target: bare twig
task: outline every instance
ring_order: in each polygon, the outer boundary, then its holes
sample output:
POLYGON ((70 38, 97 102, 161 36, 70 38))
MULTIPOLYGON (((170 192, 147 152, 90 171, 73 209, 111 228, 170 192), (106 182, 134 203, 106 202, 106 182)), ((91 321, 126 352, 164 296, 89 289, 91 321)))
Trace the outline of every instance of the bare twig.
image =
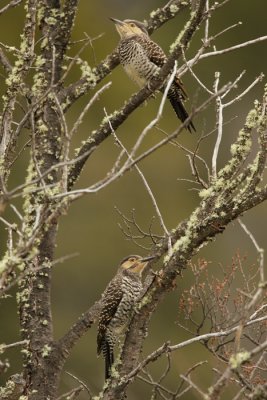
POLYGON ((0 10, 0 16, 9 9, 15 7, 21 3, 23 1, 21 0, 11 0, 8 4, 1 9, 0 10))
POLYGON ((65 371, 65 373, 72 377, 74 380, 81 384, 81 385, 87 392, 89 396, 89 400, 90 399, 92 398, 92 394, 88 386, 81 380, 73 374, 67 371, 65 371))
MULTIPOLYGON (((69 196, 74 200, 86 194, 91 193, 95 193, 102 189, 121 176, 142 160, 172 140, 177 137, 182 130, 194 116, 204 109, 213 101, 216 96, 221 94, 231 86, 233 86, 230 84, 223 86, 218 92, 217 95, 213 95, 200 106, 194 110, 190 116, 179 128, 166 138, 162 140, 155 145, 151 146, 148 150, 144 152, 119 170, 116 174, 109 175, 101 181, 95 184, 90 187, 83 189, 78 189, 55 195, 53 199, 69 196)), ((109 123, 112 123, 111 119, 109 123)))
MULTIPOLYGON (((157 214, 162 228, 166 236, 169 238, 169 233, 166 227, 162 216, 152 191, 144 175, 140 169, 136 164, 135 168, 140 176, 149 195, 152 201, 152 203, 157 214)), ((130 162, 132 162, 132 158, 131 154, 127 151, 125 147, 122 143, 118 138, 111 125, 111 129, 116 141, 126 153, 130 162)), ((108 117, 105 110, 106 117, 108 118, 108 117)))
POLYGON ((180 377, 190 385, 190 387, 191 387, 197 391, 200 396, 201 396, 203 400, 206 400, 207 399, 207 395, 193 382, 190 378, 182 374, 180 374, 180 377))
POLYGON ((14 343, 8 344, 1 344, 0 347, 0 351, 3 352, 8 349, 16 347, 22 346, 28 342, 25 340, 21 341, 19 341, 14 343))

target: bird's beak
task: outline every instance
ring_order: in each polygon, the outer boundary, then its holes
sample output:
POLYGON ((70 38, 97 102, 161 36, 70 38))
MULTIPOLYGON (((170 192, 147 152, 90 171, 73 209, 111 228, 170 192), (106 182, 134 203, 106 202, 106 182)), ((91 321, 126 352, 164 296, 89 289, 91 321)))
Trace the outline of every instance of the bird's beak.
POLYGON ((155 256, 149 256, 151 257, 147 257, 139 259, 136 264, 134 264, 133 268, 135 272, 139 273, 141 275, 144 270, 146 267, 149 261, 155 258, 155 256))
POLYGON ((124 22, 118 19, 117 19, 110 17, 109 18, 110 20, 116 24, 114 25, 122 25, 120 26, 124 25, 124 22))
POLYGON ((140 260, 143 264, 143 262, 147 262, 155 258, 155 256, 151 256, 143 258, 140 260))
POLYGON ((145 269, 147 266, 148 262, 155 258, 155 256, 148 256, 150 257, 145 257, 138 261, 140 262, 139 267, 140 268, 139 273, 142 274, 142 273, 145 269))

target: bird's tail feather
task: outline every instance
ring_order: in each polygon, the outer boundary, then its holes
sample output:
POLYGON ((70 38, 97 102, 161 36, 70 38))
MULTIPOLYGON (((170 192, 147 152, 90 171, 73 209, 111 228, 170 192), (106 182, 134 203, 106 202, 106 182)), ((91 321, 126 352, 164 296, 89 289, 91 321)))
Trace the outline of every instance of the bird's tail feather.
MULTIPOLYGON (((171 88, 168 93, 168 98, 177 116, 181 121, 183 123, 188 117, 189 116, 183 104, 181 96, 176 92, 178 91, 171 88)), ((195 127, 192 121, 190 121, 186 126, 190 133, 192 133, 192 131, 196 131, 195 127)))
POLYGON ((112 365, 114 362, 114 355, 113 350, 108 342, 106 342, 105 345, 104 358, 105 356, 105 378, 106 380, 110 378, 111 374, 111 369, 112 365))

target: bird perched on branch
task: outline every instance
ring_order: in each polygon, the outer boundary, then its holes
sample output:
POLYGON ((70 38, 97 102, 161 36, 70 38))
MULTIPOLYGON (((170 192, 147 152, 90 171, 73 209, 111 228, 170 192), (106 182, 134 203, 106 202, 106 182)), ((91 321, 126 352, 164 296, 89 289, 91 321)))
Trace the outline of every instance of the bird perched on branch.
MULTIPOLYGON (((114 22, 121 39, 118 46, 118 50, 120 62, 131 79, 133 80, 141 87, 145 86, 150 80, 160 69, 166 62, 167 58, 160 46, 151 40, 143 23, 135 20, 131 20, 127 19, 123 21, 117 19, 111 18, 109 19, 114 22)), ((178 76, 176 76, 170 88, 167 96, 178 118, 183 122, 189 117, 183 103, 187 96, 182 83, 178 76)), ((191 132, 196 130, 191 120, 186 127, 191 132)))
POLYGON ((149 257, 143 258, 137 255, 131 255, 122 260, 120 264, 116 275, 109 283, 102 296, 102 304, 103 304, 99 319, 97 341, 97 354, 103 353, 105 360, 105 379, 109 378, 111 374, 111 368, 114 361, 114 354, 113 352, 114 346, 127 326, 136 302, 140 295, 142 287, 141 275, 149 260, 153 259, 155 257, 149 257))

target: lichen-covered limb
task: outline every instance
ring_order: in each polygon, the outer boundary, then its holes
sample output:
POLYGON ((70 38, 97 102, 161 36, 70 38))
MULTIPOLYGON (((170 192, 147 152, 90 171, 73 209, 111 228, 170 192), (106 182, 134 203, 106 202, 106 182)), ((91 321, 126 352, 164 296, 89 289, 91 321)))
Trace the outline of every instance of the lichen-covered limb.
POLYGON ((166 63, 160 72, 158 78, 160 79, 162 74, 163 75, 167 72, 165 71, 170 71, 173 67, 175 60, 178 60, 182 56, 183 52, 188 46, 196 30, 201 24, 206 17, 205 10, 206 0, 198 0, 194 12, 191 13, 191 17, 189 21, 185 25, 184 29, 180 32, 178 36, 174 42, 170 47, 170 55, 166 63))
MULTIPOLYGON (((0 169, 2 178, 1 185, 5 184, 10 172, 10 166, 12 162, 14 150, 15 150, 17 137, 14 134, 12 123, 16 99, 21 89, 25 87, 23 80, 26 75, 33 60, 34 54, 35 34, 36 12, 37 0, 28 0, 25 5, 26 9, 26 14, 24 28, 20 45, 20 49, 14 65, 8 74, 6 81, 7 89, 4 97, 3 108, 0 129, 0 156, 1 162, 0 169)), ((4 192, 4 187, 1 187, 1 191, 4 192)))
POLYGON ((24 388, 25 384, 25 380, 23 379, 22 375, 18 374, 15 374, 10 377, 5 386, 0 388, 0 396, 1 400, 18 400, 22 398, 20 397, 23 393, 24 388))
MULTIPOLYGON (((115 50, 95 67, 91 70, 90 74, 83 77, 78 81, 65 88, 62 89, 59 96, 66 109, 72 105, 76 100, 93 88, 105 78, 119 63, 118 55, 116 50, 115 50)), ((150 13, 150 18, 145 22, 149 33, 151 33, 173 18, 190 5, 190 0, 173 0, 166 5, 150 13)))
POLYGON ((24 393, 29 400, 34 400, 48 398, 54 399, 57 390, 62 360, 54 343, 50 293, 51 289, 51 269, 56 240, 58 219, 64 209, 64 205, 52 204, 49 198, 50 191, 59 192, 64 168, 52 168, 59 164, 62 153, 67 151, 62 142, 66 135, 63 122, 58 113, 57 98, 54 92, 62 74, 63 57, 66 51, 72 28, 77 7, 77 1, 66 1, 62 7, 58 0, 41 0, 38 4, 38 23, 41 35, 40 52, 35 62, 35 72, 31 94, 32 104, 37 104, 42 98, 42 107, 31 109, 30 120, 32 135, 32 145, 27 177, 27 183, 37 182, 31 186, 25 188, 24 197, 22 236, 16 247, 16 252, 25 252, 23 262, 23 276, 21 280, 18 295, 18 304, 22 338, 27 341, 22 350, 25 366, 26 385, 24 393), (37 188, 36 193, 26 190, 37 188), (50 169, 49 175, 44 173, 50 169))
POLYGON ((235 150, 232 154, 232 158, 220 172, 209 188, 199 194, 202 199, 199 205, 186 222, 182 222, 172 233, 172 254, 167 254, 167 240, 163 241, 155 250, 159 257, 165 255, 162 269, 159 275, 155 277, 149 285, 145 295, 141 302, 138 314, 134 316, 127 334, 118 370, 106 387, 101 395, 101 399, 123 398, 127 383, 123 380, 123 376, 128 375, 138 364, 143 342, 148 328, 149 319, 166 293, 174 287, 174 282, 176 277, 203 245, 205 245, 224 229, 227 225, 251 208, 267 199, 267 187, 261 188, 260 183, 263 176, 267 153, 266 142, 267 114, 266 98, 265 94, 262 104, 259 104, 248 114, 254 118, 247 118, 246 124, 248 131, 244 138, 244 130, 240 131, 235 144, 235 150), (246 145, 252 130, 257 132, 259 139, 259 146, 256 160, 261 159, 253 169, 254 161, 247 167, 243 167, 243 162, 246 158, 250 147, 246 145), (242 167, 251 172, 247 176, 249 182, 254 181, 252 185, 237 179, 238 174, 242 175, 242 167), (236 182, 236 186, 232 185, 232 181, 236 182))
MULTIPOLYGON (((12 163, 18 135, 12 124, 13 116, 15 109, 15 104, 19 93, 24 88, 24 84, 23 80, 25 77, 33 60, 34 56, 35 31, 36 15, 37 9, 35 0, 28 0, 25 5, 27 13, 25 19, 24 28, 20 45, 20 50, 17 54, 17 59, 13 67, 10 69, 9 74, 6 80, 7 90, 4 99, 0 130, 0 154, 1 164, 0 166, 1 184, 0 192, 4 194, 1 200, 4 208, 6 203, 5 194, 5 188, 6 182, 10 173, 10 167, 12 163)), ((5 281, 12 269, 12 264, 21 264, 20 255, 15 253, 13 254, 6 254, 0 264, 1 278, 1 286, 5 284, 5 281)))
MULTIPOLYGON (((229 364, 220 378, 211 386, 209 388, 205 398, 208 400, 218 400, 221 398, 221 394, 230 378, 232 372, 237 373, 237 375, 241 366, 247 363, 252 362, 253 358, 263 351, 267 348, 267 339, 265 341, 256 346, 250 351, 245 350, 239 351, 234 354, 230 357, 229 364)), ((255 395, 258 389, 261 395, 262 386, 257 384, 254 388, 250 386, 250 391, 255 395)), ((264 397, 256 397, 256 399, 264 399, 264 397)), ((253 395, 252 396, 249 398, 253 398, 253 395)))
POLYGON ((65 52, 67 46, 69 42, 77 11, 77 5, 78 7, 79 0, 66 0, 64 3, 63 10, 61 15, 60 26, 60 30, 58 39, 59 39, 62 47, 61 52, 62 50, 62 56, 65 52))
MULTIPOLYGON (((98 130, 93 132, 81 147, 78 152, 79 157, 96 147, 111 134, 111 126, 115 130, 125 121, 132 112, 136 109, 157 90, 160 88, 173 68, 175 60, 182 54, 182 47, 186 47, 189 43, 197 29, 203 20, 205 0, 200 0, 198 8, 193 14, 179 37, 179 41, 165 64, 161 69, 158 76, 152 79, 151 82, 137 93, 132 96, 129 100, 119 111, 115 111, 108 119, 104 118, 103 122, 98 130)), ((80 174, 83 167, 89 157, 89 153, 88 156, 81 159, 74 165, 69 174, 69 189, 73 186, 80 174)))
POLYGON ((263 383, 265 384, 258 384, 253 391, 250 396, 250 400, 266 400, 267 387, 267 383, 263 383))
POLYGON ((162 26, 165 22, 170 20, 176 16, 182 11, 186 8, 190 7, 191 5, 191 1, 187 0, 171 0, 173 1, 168 1, 166 5, 151 12, 149 17, 146 22, 147 27, 150 34, 155 30, 162 26))

